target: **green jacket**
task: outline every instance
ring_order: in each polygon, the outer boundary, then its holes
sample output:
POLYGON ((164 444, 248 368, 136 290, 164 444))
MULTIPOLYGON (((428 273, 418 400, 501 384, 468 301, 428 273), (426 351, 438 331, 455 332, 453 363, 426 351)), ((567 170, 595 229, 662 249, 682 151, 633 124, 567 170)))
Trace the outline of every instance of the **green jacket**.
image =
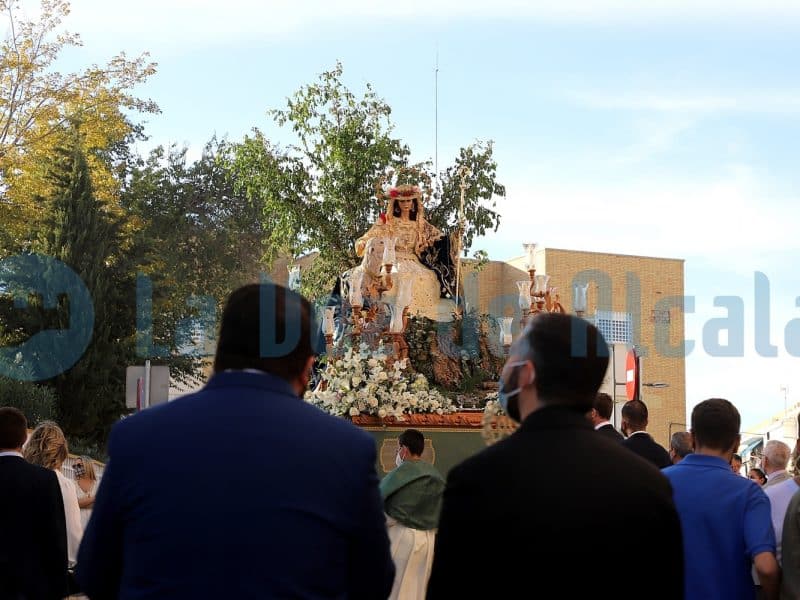
POLYGON ((445 480, 432 464, 419 460, 407 460, 387 474, 380 483, 380 489, 384 504, 384 511, 401 524, 412 529, 427 530, 437 529, 445 484, 445 480))

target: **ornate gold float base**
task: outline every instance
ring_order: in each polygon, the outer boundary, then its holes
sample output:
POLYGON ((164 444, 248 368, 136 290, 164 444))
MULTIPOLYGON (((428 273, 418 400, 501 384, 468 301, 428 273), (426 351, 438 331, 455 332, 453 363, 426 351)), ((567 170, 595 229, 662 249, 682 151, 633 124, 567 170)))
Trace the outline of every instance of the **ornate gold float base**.
POLYGON ((351 417, 352 422, 359 427, 400 427, 419 428, 432 427, 462 429, 482 429, 483 412, 459 412, 441 415, 424 413, 403 415, 402 421, 392 417, 381 418, 373 415, 360 415, 351 417))

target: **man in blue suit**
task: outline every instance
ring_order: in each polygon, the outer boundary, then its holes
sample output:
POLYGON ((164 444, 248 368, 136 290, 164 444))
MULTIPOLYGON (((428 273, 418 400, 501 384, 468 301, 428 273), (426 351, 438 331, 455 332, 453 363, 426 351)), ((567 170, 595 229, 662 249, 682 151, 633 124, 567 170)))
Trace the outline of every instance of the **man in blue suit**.
POLYGON ((90 598, 183 599, 212 598, 385 598, 391 590, 394 572, 375 469, 376 451, 373 438, 346 421, 326 414, 302 400, 314 359, 312 339, 316 329, 308 301, 295 293, 273 284, 252 284, 233 292, 223 313, 213 375, 203 390, 122 420, 113 429, 109 444, 109 461, 80 550, 77 575, 83 590, 90 598))

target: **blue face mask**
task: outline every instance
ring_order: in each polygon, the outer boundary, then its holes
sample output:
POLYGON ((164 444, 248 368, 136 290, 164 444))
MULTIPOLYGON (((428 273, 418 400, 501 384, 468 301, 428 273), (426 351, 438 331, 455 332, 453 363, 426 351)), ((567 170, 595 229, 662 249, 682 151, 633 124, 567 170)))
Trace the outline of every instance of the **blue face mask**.
MULTIPOLYGON (((518 386, 512 390, 508 391, 505 390, 505 383, 502 376, 499 381, 498 390, 498 401, 502 409, 509 417, 518 422, 520 421, 519 405, 516 398, 524 386, 518 386)), ((530 361, 518 361, 507 364, 506 369, 510 369, 511 373, 517 368, 525 364, 530 361)))

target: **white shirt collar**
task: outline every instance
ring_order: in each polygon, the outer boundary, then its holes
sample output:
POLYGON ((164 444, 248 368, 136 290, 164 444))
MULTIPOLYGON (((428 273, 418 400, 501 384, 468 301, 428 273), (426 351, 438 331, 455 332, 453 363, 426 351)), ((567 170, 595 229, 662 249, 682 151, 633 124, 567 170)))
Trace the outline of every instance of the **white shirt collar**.
POLYGON ((611 423, 608 419, 597 424, 594 428, 596 430, 606 425, 610 425, 611 423))
POLYGON ((0 457, 5 456, 16 456, 22 458, 24 458, 22 454, 20 452, 16 451, 2 451, 4 452, 0 452, 0 457))

